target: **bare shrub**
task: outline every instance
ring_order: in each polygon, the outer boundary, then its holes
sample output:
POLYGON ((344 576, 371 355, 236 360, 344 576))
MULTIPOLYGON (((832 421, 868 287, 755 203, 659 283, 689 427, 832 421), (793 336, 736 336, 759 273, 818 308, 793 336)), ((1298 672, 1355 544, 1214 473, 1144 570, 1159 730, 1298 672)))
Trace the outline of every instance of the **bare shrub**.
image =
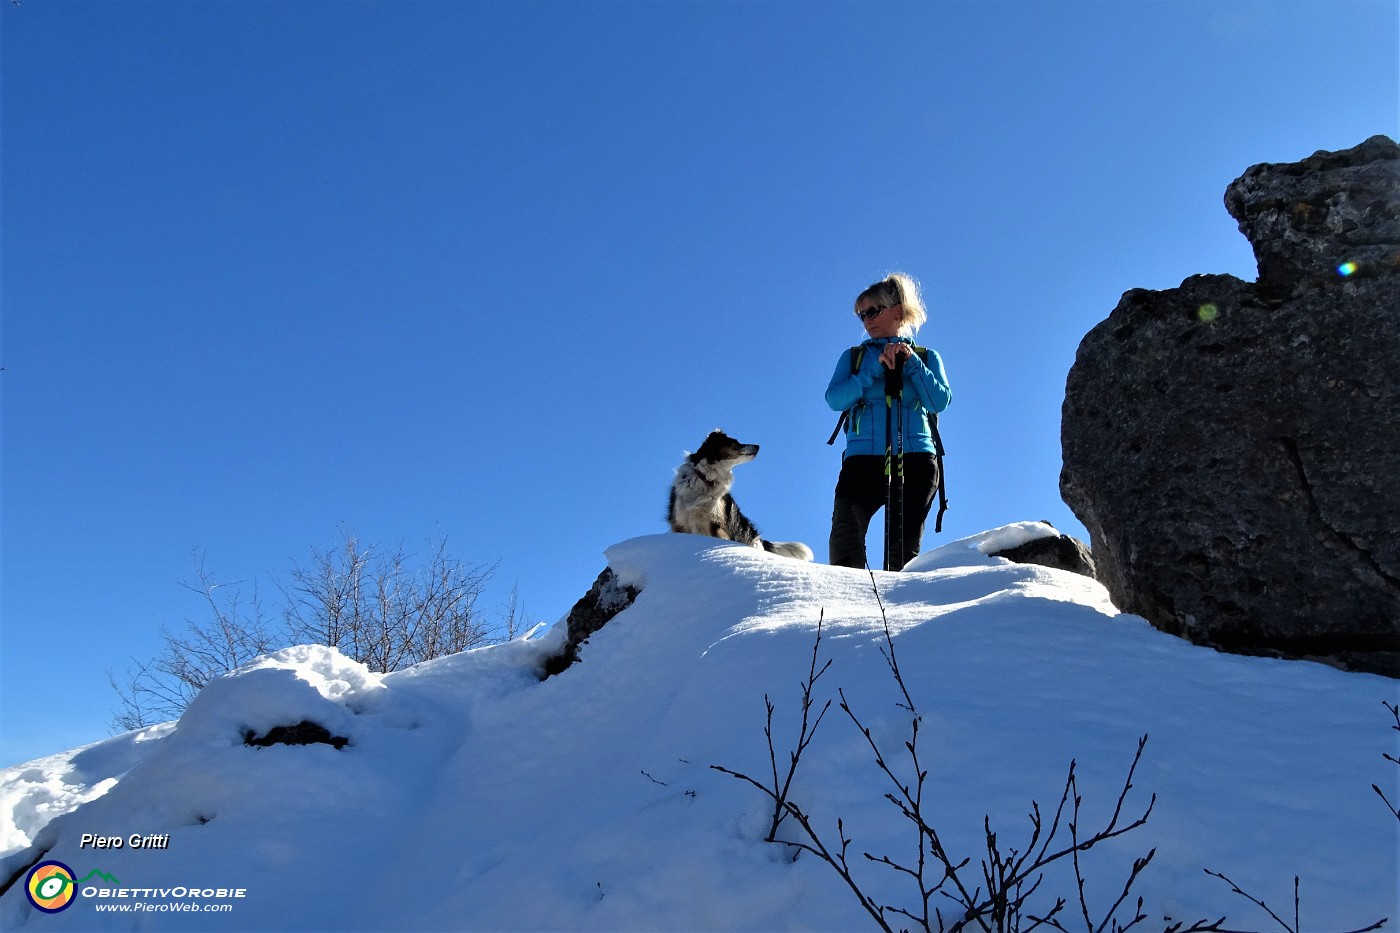
MULTIPOLYGON (((220 585, 206 568, 203 555, 196 555, 196 583, 180 585, 198 595, 206 613, 199 619, 187 619, 182 630, 162 629, 163 647, 155 659, 132 660, 120 682, 109 670, 109 680, 119 698, 112 725, 120 730, 132 730, 178 717, 197 693, 213 678, 232 672, 260 656, 294 644, 326 644, 381 674, 500 640, 499 630, 476 605, 495 567, 469 564, 453 556, 443 535, 430 540, 426 558, 406 553, 402 545, 389 551, 362 544, 348 529, 342 529, 340 546, 329 550, 312 549, 311 561, 305 566, 294 563, 287 582, 276 584, 283 601, 272 619, 264 609, 255 586, 246 602, 242 583, 220 585)), ((513 589, 504 624, 512 635, 523 620, 518 594, 513 589)))
POLYGON ((418 565, 401 547, 384 553, 363 544, 347 530, 338 550, 313 550, 309 566, 293 565, 290 584, 284 587, 286 629, 293 643, 328 644, 374 671, 384 673, 483 644, 491 637, 491 628, 475 605, 494 568, 469 565, 449 555, 445 537, 435 538, 427 559, 418 565))

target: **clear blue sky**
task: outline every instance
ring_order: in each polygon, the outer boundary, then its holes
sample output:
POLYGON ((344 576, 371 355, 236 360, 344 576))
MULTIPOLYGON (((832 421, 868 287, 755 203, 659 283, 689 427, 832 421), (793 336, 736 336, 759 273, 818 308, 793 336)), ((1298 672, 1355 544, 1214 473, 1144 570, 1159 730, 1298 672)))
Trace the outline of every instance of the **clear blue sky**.
POLYGON ((1251 250, 1221 205, 1224 187, 1252 163, 1293 160, 1398 130, 1400 15, 1395 2, 451 3, 3 3, 3 619, 0 765, 104 738, 114 699, 105 673, 158 652, 160 628, 200 617, 198 600, 178 585, 193 578, 195 549, 220 581, 269 581, 349 527, 366 541, 415 546, 441 532, 461 557, 500 565, 483 605, 501 606, 515 583, 530 616, 553 622, 588 588, 610 543, 660 530, 672 468, 716 425, 764 449, 739 475, 737 496, 771 538, 808 541, 823 559, 839 453, 823 444, 836 419, 821 399, 839 352, 862 336, 850 307, 856 291, 895 268, 922 280, 932 318, 919 337, 943 354, 955 395, 945 419, 951 504, 942 541, 1018 520, 1043 519, 1084 534, 1058 496, 1060 400, 1078 340, 1132 287, 1169 288, 1196 272, 1255 277, 1251 250))

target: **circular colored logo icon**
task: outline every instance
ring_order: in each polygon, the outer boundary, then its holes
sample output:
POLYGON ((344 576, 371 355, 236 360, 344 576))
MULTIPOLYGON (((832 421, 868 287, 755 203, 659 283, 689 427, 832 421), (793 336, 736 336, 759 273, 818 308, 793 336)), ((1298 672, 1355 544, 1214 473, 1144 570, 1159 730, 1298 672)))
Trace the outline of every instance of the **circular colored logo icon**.
POLYGON ((76 886, 74 873, 66 864, 56 861, 45 861, 33 866, 26 879, 26 894, 30 903, 38 910, 48 913, 56 913, 65 909, 72 903, 76 896, 76 886))

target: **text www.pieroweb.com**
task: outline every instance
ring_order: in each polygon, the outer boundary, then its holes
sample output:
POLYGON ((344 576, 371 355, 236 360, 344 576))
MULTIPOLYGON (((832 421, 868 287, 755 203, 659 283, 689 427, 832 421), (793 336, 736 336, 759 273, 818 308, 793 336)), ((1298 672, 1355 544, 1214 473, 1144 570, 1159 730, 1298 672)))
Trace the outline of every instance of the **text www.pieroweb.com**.
POLYGON ((240 888, 140 888, 126 889, 90 888, 80 892, 96 912, 125 913, 228 913, 235 909, 234 899, 247 897, 246 889, 240 888))

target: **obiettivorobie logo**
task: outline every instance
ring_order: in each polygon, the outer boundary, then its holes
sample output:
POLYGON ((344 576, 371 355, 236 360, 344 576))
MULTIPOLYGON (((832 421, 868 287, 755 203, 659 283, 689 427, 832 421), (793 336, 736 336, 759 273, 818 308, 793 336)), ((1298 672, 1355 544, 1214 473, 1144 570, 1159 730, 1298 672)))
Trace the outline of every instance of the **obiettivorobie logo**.
POLYGON ((26 879, 26 895, 32 906, 45 913, 57 913, 69 907, 76 898, 78 886, 98 877, 108 883, 120 885, 120 881, 114 877, 95 869, 79 881, 71 868, 62 862, 50 860, 38 863, 30 871, 26 879))
POLYGON ((234 910, 236 902, 249 896, 247 889, 240 887, 181 886, 163 887, 123 887, 121 880, 96 868, 81 879, 66 863, 47 859, 32 866, 25 879, 26 898, 36 910, 52 914, 65 910, 79 899, 90 902, 98 912, 226 912, 234 910))

